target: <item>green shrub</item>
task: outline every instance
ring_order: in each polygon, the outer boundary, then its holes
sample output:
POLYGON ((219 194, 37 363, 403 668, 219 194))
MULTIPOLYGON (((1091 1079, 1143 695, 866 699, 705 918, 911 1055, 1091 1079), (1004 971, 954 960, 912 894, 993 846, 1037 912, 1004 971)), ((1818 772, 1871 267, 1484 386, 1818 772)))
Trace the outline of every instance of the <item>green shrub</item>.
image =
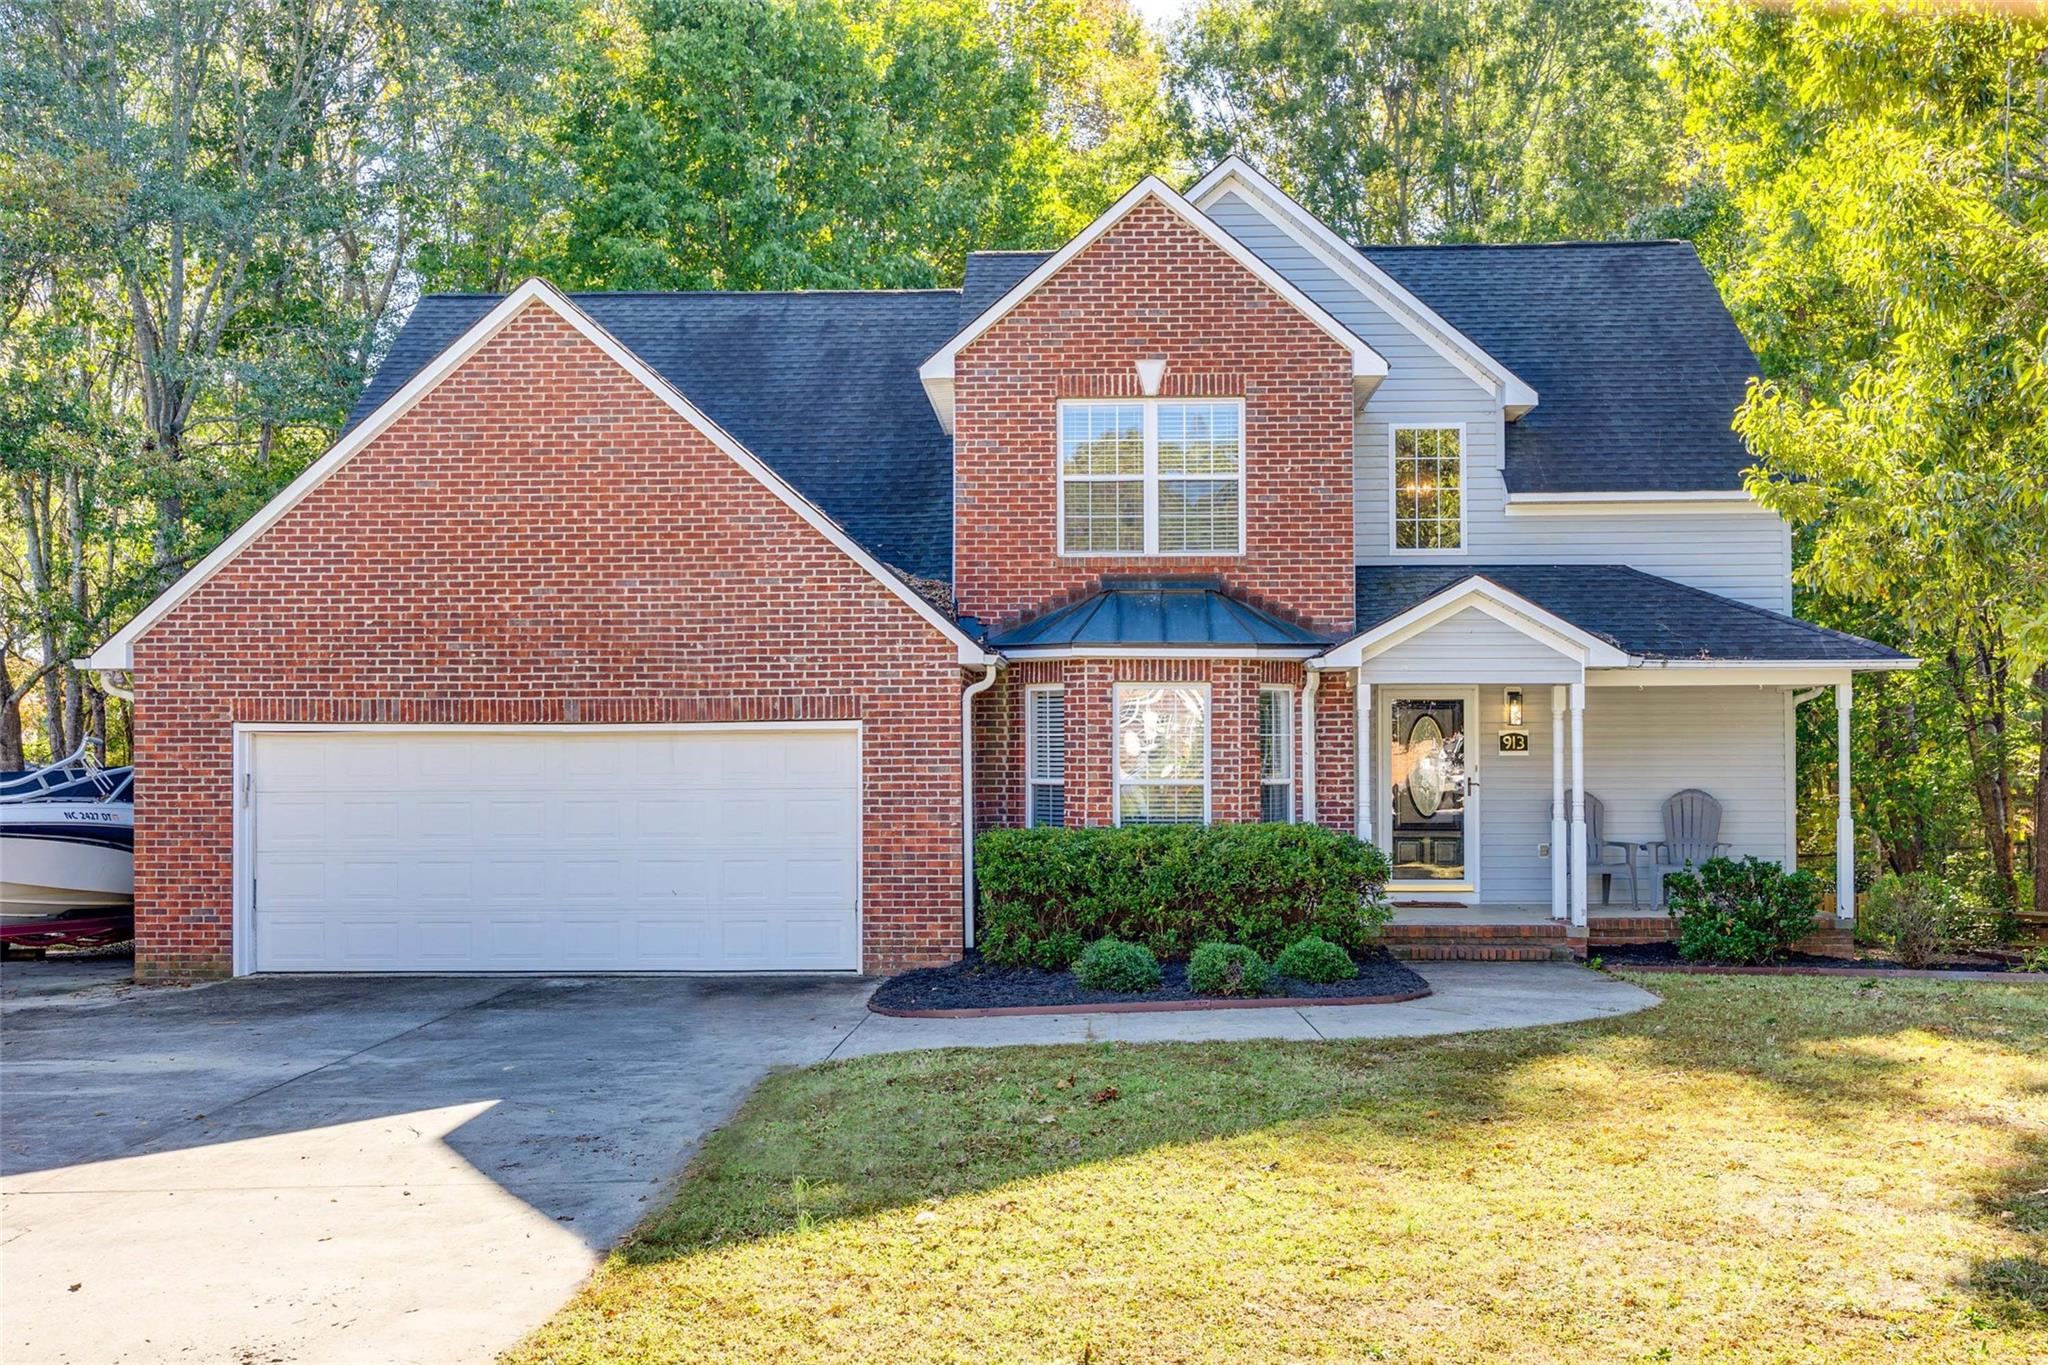
POLYGON ((1328 984, 1350 979, 1357 975, 1357 965, 1345 949, 1320 937, 1310 936, 1295 941, 1280 952, 1272 964, 1277 975, 1311 983, 1328 984))
POLYGON ((1711 858, 1697 870, 1669 874, 1665 879, 1667 906, 1678 922, 1678 952, 1688 960, 1750 965, 1770 960, 1813 931, 1822 885, 1812 873, 1786 870, 1750 855, 1739 861, 1724 857, 1711 858))
POLYGON ((1079 935, 1070 931, 1062 931, 1045 936, 1038 940, 1032 951, 1032 965, 1048 971, 1063 971, 1072 966, 1086 947, 1079 935))
POLYGON ((1223 824, 988 831, 977 839, 978 943, 986 959, 1003 966, 1037 962, 1040 943, 1063 934, 1080 943, 1108 936, 1150 946, 1160 957, 1185 958, 1196 944, 1213 939, 1242 943, 1268 956, 1311 934, 1355 952, 1373 943, 1392 913, 1381 893, 1390 870, 1384 854, 1348 833, 1305 824, 1223 824))
POLYGON ((1925 872, 1882 877, 1865 893, 1857 921, 1857 938, 1889 950, 1904 967, 1919 968, 1944 955, 1989 946, 1996 938, 1996 923, 1986 910, 1972 904, 1942 876, 1925 872))
POLYGON ((1271 983, 1273 971, 1259 954, 1242 945, 1219 942, 1205 942, 1196 947, 1189 960, 1188 979, 1191 987, 1197 994, 1237 997, 1251 997, 1265 994, 1271 983))
POLYGON ((1091 944, 1074 959, 1074 973, 1079 984, 1087 989, 1122 993, 1140 993, 1155 989, 1161 984, 1162 972, 1157 958, 1145 946, 1105 937, 1091 944))

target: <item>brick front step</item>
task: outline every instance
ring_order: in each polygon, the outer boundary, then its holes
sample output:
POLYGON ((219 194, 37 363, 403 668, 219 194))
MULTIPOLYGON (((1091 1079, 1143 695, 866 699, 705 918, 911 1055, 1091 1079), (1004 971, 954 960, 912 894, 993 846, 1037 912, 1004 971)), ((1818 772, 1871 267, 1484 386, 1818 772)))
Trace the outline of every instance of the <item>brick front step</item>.
POLYGON ((1387 944, 1477 940, 1516 942, 1559 939, 1566 937, 1566 925, 1553 921, 1506 924, 1466 924, 1392 923, 1383 930, 1382 937, 1387 944))
POLYGON ((1512 962, 1569 961, 1574 954, 1562 939, 1552 942, 1526 940, 1519 942, 1499 940, 1466 939, 1449 941, 1386 943, 1390 955, 1401 961, 1473 961, 1512 962))

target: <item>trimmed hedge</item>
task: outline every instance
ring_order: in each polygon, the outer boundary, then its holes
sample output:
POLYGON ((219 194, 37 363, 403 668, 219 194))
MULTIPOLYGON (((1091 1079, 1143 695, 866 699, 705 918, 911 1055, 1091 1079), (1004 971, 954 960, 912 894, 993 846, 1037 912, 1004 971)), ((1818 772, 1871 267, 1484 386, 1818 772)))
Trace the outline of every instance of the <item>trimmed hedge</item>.
POLYGON ((1315 935, 1354 952, 1372 944, 1392 914, 1381 892, 1391 869, 1383 852, 1350 834, 1307 824, 1219 824, 988 831, 976 840, 976 870, 980 896, 976 940, 986 960, 1002 965, 1043 964, 1062 947, 1111 937, 1143 944, 1161 958, 1186 958, 1198 943, 1215 940, 1243 944, 1269 959, 1298 939, 1315 935))
POLYGON ((1783 955, 1796 942, 1813 931, 1821 893, 1820 881, 1810 872, 1787 870, 1751 855, 1738 862, 1726 857, 1713 857, 1694 871, 1669 873, 1664 880, 1668 912, 1678 920, 1677 952, 1687 960, 1752 966, 1783 955))
POLYGON ((1106 937, 1088 946, 1074 961, 1074 973, 1078 984, 1088 989, 1123 993, 1142 993, 1158 988, 1164 977, 1156 957, 1144 946, 1106 937))
POLYGON ((1358 976, 1358 966, 1344 949, 1320 937, 1311 936, 1297 940, 1281 952, 1274 960, 1272 966, 1277 975, 1316 984, 1331 984, 1358 976))
POLYGON ((1271 983, 1271 969, 1261 956, 1249 948, 1237 944, 1206 941, 1195 948, 1189 961, 1188 974, 1189 987, 1199 994, 1229 997, 1255 997, 1266 993, 1271 983))

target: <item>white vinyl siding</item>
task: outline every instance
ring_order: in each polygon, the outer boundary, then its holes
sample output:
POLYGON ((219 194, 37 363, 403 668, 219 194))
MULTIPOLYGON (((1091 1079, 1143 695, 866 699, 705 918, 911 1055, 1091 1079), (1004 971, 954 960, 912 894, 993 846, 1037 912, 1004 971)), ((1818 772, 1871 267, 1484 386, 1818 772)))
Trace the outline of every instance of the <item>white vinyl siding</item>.
POLYGON ((1026 822, 1029 827, 1058 827, 1064 825, 1064 780, 1065 758, 1064 693, 1060 687, 1035 687, 1026 690, 1027 811, 1026 822))
POLYGON ((1366 681, 1373 683, 1498 683, 1505 678, 1526 682, 1572 682, 1583 676, 1580 664, 1484 612, 1469 607, 1364 661, 1366 681))
POLYGON ((1267 687, 1260 690, 1258 712, 1261 780, 1261 821, 1292 823, 1294 817, 1294 795, 1293 690, 1282 687, 1267 687))
POLYGON ((1508 517, 1503 466, 1506 427, 1498 398, 1456 367, 1236 194, 1224 194, 1208 208, 1213 219, 1387 358, 1390 372, 1367 402, 1356 423, 1354 563, 1402 563, 1391 540, 1390 428, 1397 424, 1461 424, 1465 431, 1464 558, 1476 563, 1622 564, 1780 613, 1791 612, 1791 541, 1785 522, 1769 512, 1508 517))
POLYGON ((1239 400, 1147 400, 1139 401, 1063 401, 1059 406, 1060 548, 1065 555, 1235 555, 1242 552, 1244 519, 1243 405, 1239 400))
POLYGON ((1113 756, 1117 824, 1206 823, 1209 800, 1209 699, 1206 684, 1121 684, 1115 691, 1115 751, 1113 756))

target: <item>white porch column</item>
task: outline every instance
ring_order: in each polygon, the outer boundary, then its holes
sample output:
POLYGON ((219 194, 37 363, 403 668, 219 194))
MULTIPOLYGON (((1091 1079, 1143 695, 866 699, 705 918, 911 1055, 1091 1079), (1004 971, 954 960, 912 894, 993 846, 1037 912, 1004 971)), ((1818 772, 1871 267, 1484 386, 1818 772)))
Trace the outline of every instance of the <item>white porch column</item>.
POLYGON ((1372 686, 1361 667, 1354 674, 1356 757, 1354 770, 1356 775, 1356 835, 1362 840, 1371 841, 1374 812, 1374 789, 1370 779, 1372 750, 1372 686))
POLYGON ((1551 688, 1552 732, 1551 740, 1552 760, 1551 827, 1551 917, 1562 921, 1569 914, 1569 849, 1567 834, 1565 767, 1565 715, 1568 693, 1565 686, 1559 685, 1551 688))
POLYGON ((1843 923, 1853 920, 1856 910, 1854 827, 1851 802, 1851 731, 1852 681, 1845 681, 1834 685, 1838 724, 1838 809, 1836 825, 1837 860, 1836 875, 1836 914, 1843 923))
POLYGON ((1302 812, 1303 823, 1317 824, 1316 717, 1315 701, 1321 678, 1320 669, 1307 668, 1300 697, 1302 812))
POLYGON ((1573 927, 1584 928, 1587 923, 1587 834, 1585 818, 1584 729, 1585 685, 1582 681, 1570 684, 1571 773, 1570 874, 1570 919, 1573 927))

